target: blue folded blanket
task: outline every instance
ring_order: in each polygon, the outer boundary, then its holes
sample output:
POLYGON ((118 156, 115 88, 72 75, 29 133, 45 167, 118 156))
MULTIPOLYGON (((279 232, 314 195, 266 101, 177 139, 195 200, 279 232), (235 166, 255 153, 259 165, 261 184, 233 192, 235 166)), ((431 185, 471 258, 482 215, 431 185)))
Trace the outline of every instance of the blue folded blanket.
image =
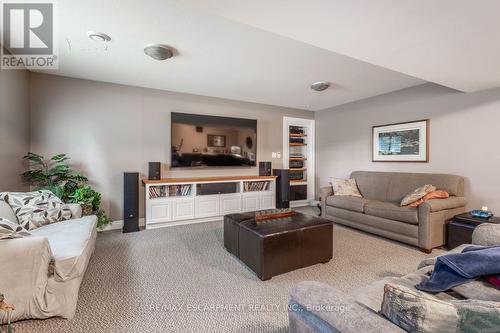
POLYGON ((473 280, 485 275, 493 275, 500 274, 500 246, 489 247, 477 246, 469 246, 459 253, 444 255, 437 258, 432 275, 429 279, 420 283, 415 286, 418 290, 429 292, 440 292, 445 291, 457 286, 473 280))

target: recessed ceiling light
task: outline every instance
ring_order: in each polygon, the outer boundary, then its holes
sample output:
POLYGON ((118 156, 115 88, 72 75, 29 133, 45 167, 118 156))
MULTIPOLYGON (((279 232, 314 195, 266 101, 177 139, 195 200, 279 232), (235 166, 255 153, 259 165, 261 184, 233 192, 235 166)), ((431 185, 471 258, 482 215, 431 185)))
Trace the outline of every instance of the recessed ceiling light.
POLYGON ((88 31, 87 34, 87 36, 91 39, 95 41, 102 42, 107 42, 111 40, 111 37, 101 32, 88 31))
POLYGON ((167 46, 159 44, 151 44, 145 46, 144 51, 145 54, 157 60, 165 60, 170 58, 174 56, 174 52, 173 49, 167 46))
POLYGON ((319 82, 315 82, 309 87, 312 89, 316 91, 323 91, 330 87, 330 83, 326 81, 317 81, 319 82))

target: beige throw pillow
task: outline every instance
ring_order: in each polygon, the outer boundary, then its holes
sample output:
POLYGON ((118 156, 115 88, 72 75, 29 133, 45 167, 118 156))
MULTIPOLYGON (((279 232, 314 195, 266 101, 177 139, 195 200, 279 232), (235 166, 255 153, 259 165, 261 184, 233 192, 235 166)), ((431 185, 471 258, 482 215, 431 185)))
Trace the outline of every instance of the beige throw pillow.
POLYGON ((333 190, 334 195, 339 196, 349 196, 362 197, 358 189, 355 179, 345 179, 331 178, 331 182, 333 190))
POLYGON ((406 206, 411 204, 422 198, 426 195, 431 192, 436 191, 436 187, 432 185, 428 184, 425 185, 420 187, 411 193, 405 196, 401 202, 400 206, 406 206))
POLYGON ((409 332, 430 333, 438 332, 443 333, 464 333, 497 332, 498 327, 500 327, 500 303, 483 301, 471 300, 444 301, 423 292, 412 290, 402 286, 391 284, 386 284, 384 288, 384 294, 381 312, 388 320, 409 332))
POLYGON ((10 205, 17 217, 19 225, 29 231, 48 224, 71 219, 72 215, 71 211, 67 205, 51 192, 47 190, 38 190, 40 191, 28 192, 4 192, 0 193, 0 200, 3 200, 10 205))
POLYGON ((25 237, 31 235, 29 232, 20 225, 16 223, 10 221, 1 217, 0 218, 0 240, 3 239, 7 239, 20 238, 25 237))

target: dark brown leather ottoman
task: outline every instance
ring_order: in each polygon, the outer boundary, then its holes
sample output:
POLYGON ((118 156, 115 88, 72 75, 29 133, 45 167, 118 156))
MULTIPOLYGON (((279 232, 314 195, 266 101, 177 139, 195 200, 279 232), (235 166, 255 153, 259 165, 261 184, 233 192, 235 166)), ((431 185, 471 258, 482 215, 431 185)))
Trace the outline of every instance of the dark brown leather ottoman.
POLYGON ((236 256, 255 272, 261 280, 267 280, 274 276, 319 263, 326 263, 332 258, 333 250, 333 224, 328 220, 318 217, 299 213, 295 216, 265 221, 255 222, 255 212, 239 214, 232 214, 224 216, 224 245, 228 251, 236 256))

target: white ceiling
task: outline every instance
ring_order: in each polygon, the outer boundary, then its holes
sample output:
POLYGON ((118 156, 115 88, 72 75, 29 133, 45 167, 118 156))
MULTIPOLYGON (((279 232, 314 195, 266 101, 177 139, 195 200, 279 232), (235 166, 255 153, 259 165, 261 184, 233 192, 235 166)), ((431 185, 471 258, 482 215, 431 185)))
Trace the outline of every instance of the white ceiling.
POLYGON ((469 0, 312 0, 305 1, 273 0, 179 0, 201 9, 268 31, 390 69, 459 90, 469 92, 500 86, 500 1, 496 0, 473 1, 469 0))
MULTIPOLYGON (((66 0, 58 2, 58 14, 59 70, 46 72, 50 74, 202 95, 310 110, 318 110, 420 84, 425 81, 358 60, 318 47, 272 33, 195 8, 180 1, 138 0, 66 0), (162 63, 143 55, 143 48, 148 43, 161 43, 174 46, 179 55, 162 63), (112 41, 106 44, 99 44, 87 38, 86 34, 88 30, 101 31, 111 36, 112 41), (333 82, 332 88, 320 93, 308 89, 311 82, 324 80, 333 82)), ((263 13, 275 6, 251 7, 247 14, 258 13, 254 9, 261 8, 263 13)), ((330 32, 322 31, 320 35, 329 37, 330 32)), ((366 43, 358 39, 357 43, 366 43)))

